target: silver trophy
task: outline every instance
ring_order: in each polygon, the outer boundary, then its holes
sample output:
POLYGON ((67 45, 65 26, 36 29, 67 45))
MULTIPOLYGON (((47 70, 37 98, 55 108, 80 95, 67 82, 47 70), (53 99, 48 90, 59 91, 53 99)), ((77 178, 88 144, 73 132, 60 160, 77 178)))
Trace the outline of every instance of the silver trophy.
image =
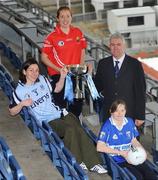
POLYGON ((67 67, 69 71, 75 78, 75 84, 76 84, 74 92, 74 98, 79 99, 83 99, 84 97, 83 92, 80 88, 79 84, 80 82, 80 78, 81 80, 81 84, 82 82, 82 76, 88 72, 88 68, 87 65, 83 64, 85 65, 75 64, 77 65, 68 65, 67 67))

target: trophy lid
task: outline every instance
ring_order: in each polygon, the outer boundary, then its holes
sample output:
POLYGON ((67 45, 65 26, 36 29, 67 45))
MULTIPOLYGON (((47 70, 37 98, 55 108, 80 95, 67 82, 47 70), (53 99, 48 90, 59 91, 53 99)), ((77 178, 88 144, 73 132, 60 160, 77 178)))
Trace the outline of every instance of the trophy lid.
POLYGON ((73 74, 75 75, 79 75, 86 74, 88 70, 88 68, 86 64, 81 65, 79 64, 74 64, 70 65, 67 65, 68 70, 73 74))

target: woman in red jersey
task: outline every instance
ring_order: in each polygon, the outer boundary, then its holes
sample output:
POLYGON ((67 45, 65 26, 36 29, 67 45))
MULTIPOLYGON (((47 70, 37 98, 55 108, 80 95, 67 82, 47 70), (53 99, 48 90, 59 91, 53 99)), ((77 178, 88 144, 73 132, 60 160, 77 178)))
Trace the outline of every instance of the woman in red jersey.
MULTIPOLYGON (((59 80, 60 75, 60 71, 65 65, 78 64, 84 64, 85 49, 87 45, 86 41, 80 29, 71 25, 72 19, 72 15, 71 10, 67 7, 60 7, 57 12, 57 17, 58 23, 55 29, 45 38, 44 43, 42 50, 42 61, 47 67, 48 73, 51 78, 54 84, 55 83, 59 80)), ((76 100, 73 105, 69 107, 69 110, 75 114, 75 115, 79 116, 80 113, 82 108, 82 100, 76 100)), ((55 102, 61 107, 65 107, 67 103, 63 100, 63 96, 64 92, 63 91, 55 96, 54 95, 55 102)))

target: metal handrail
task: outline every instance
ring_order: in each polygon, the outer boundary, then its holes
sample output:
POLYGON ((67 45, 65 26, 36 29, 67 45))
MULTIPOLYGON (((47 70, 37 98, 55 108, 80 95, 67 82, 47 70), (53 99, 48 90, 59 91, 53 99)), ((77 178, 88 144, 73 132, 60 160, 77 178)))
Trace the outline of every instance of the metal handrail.
POLYGON ((42 20, 43 22, 47 23, 48 27, 53 29, 55 27, 56 21, 56 17, 52 15, 48 12, 44 10, 44 9, 39 6, 28 0, 16 0, 17 3, 24 8, 29 12, 30 12, 38 16, 38 18, 42 20))
POLYGON ((46 28, 43 26, 36 23, 32 20, 16 12, 11 8, 8 7, 4 5, 0 2, 0 9, 1 9, 5 12, 9 14, 10 16, 8 20, 10 20, 13 16, 17 21, 25 23, 30 22, 36 26, 38 31, 39 32, 44 35, 50 33, 50 29, 49 31, 48 28, 46 28))

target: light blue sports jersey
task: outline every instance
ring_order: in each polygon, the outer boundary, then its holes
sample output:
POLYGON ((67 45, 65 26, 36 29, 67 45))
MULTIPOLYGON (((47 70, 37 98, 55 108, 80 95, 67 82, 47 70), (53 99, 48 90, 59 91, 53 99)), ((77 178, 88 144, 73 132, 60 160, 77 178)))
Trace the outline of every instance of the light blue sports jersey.
MULTIPOLYGON (((124 120, 124 124, 122 129, 121 130, 117 129, 113 122, 111 118, 108 118, 104 124, 101 129, 98 137, 98 141, 101 141, 106 143, 106 145, 114 149, 123 150, 129 150, 131 147, 131 140, 139 135, 139 133, 132 119, 130 118, 125 118, 124 120)), ((126 161, 122 156, 114 154, 110 154, 114 160, 118 163, 120 163, 126 161)))
POLYGON ((18 85, 14 93, 13 92, 13 97, 16 103, 17 104, 18 104, 23 100, 27 99, 28 98, 32 98, 33 102, 34 103, 30 106, 29 107, 30 112, 33 114, 40 124, 41 124, 42 121, 46 121, 48 122, 50 121, 61 117, 61 109, 52 102, 52 99, 51 94, 52 88, 48 80, 44 76, 40 75, 39 76, 39 82, 37 82, 32 85, 28 85, 24 84, 19 81, 18 85))

